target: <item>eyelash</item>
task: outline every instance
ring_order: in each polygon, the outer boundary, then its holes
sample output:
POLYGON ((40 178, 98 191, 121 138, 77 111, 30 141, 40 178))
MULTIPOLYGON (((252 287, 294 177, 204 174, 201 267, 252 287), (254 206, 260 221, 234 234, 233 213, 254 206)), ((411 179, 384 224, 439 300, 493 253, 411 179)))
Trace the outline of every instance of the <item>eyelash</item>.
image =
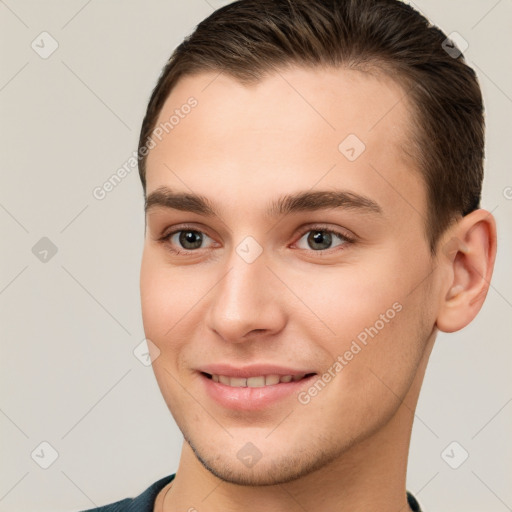
MULTIPOLYGON (((317 225, 313 226, 310 226, 300 232, 299 235, 298 242, 306 233, 313 232, 321 232, 335 235, 341 239, 343 243, 333 248, 321 250, 303 249, 311 253, 321 254, 326 252, 344 250, 345 246, 355 243, 355 239, 340 231, 334 230, 322 225, 317 225)), ((179 229, 175 229, 159 238, 158 241, 166 245, 169 251, 177 255, 189 255, 197 252, 201 249, 190 250, 173 248, 169 242, 172 236, 178 233, 183 232, 190 231, 208 236, 206 233, 195 227, 186 225, 181 225, 179 229)), ((211 252, 212 248, 211 248, 204 249, 211 252)))

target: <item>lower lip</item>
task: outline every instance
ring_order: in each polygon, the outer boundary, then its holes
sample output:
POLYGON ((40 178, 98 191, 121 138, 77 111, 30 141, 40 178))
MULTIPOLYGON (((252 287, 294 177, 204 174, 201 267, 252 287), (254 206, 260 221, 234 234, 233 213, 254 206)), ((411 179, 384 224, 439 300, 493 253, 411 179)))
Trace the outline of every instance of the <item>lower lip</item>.
POLYGON ((232 409, 243 410, 259 410, 264 409, 270 405, 293 394, 297 394, 304 388, 310 385, 312 380, 318 375, 312 375, 301 380, 260 387, 233 387, 214 381, 210 378, 206 377, 203 373, 199 373, 200 379, 204 384, 208 396, 224 407, 232 409))

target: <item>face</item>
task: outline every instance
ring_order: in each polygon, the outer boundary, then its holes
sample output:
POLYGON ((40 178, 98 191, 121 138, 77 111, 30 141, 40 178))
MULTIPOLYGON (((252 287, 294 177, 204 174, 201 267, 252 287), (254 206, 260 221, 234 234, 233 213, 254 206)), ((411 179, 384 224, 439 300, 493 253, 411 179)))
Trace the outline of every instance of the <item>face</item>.
POLYGON ((436 283, 423 221, 427 212, 425 187, 411 159, 406 156, 410 114, 404 91, 392 80, 351 70, 311 70, 292 68, 266 78, 256 85, 246 87, 225 76, 206 73, 182 79, 168 98, 156 126, 175 116, 168 134, 161 130, 148 156, 146 234, 141 273, 141 297, 144 328, 154 358, 153 367, 161 392, 185 439, 205 468, 226 481, 257 485, 289 481, 318 469, 377 435, 391 419, 410 390, 435 324, 436 283))

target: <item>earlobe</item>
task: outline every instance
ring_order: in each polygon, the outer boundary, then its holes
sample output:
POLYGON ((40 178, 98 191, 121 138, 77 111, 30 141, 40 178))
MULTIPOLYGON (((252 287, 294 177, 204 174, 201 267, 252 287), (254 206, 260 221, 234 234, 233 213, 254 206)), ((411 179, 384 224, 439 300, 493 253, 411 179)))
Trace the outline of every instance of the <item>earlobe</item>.
POLYGON ((442 297, 436 322, 436 326, 443 332, 456 332, 470 323, 481 309, 489 288, 493 270, 496 252, 496 229, 495 220, 491 213, 485 210, 479 209, 463 217, 450 231, 449 241, 444 243, 442 249, 439 253, 439 263, 450 277, 447 283, 442 288, 442 297))

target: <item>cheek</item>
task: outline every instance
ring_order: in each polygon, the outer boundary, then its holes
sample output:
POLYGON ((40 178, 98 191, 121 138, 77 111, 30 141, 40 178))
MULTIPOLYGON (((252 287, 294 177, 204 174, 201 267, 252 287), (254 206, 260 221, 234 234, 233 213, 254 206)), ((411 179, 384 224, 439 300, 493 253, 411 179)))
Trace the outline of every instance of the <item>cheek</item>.
MULTIPOLYGON (((192 351, 197 358, 204 347, 194 345, 193 340, 199 338, 197 331, 204 328, 205 309, 209 294, 219 278, 205 269, 199 269, 194 265, 178 268, 174 268, 164 260, 166 256, 156 251, 146 249, 142 257, 140 280, 142 318, 145 336, 155 344, 160 352, 158 358, 152 363, 158 380, 168 381, 167 386, 174 387, 174 381, 165 368, 175 376, 191 365, 184 358, 192 351)), ((173 391, 178 392, 179 387, 173 391)))
MULTIPOLYGON (((346 318, 345 327, 337 353, 343 353, 345 359, 351 358, 344 370, 344 384, 355 396, 359 396, 361 405, 366 401, 368 406, 367 414, 372 414, 372 405, 387 404, 389 411, 397 405, 397 398, 403 399, 411 386, 423 356, 425 348, 433 327, 433 323, 423 305, 429 302, 428 287, 424 284, 420 286, 412 293, 409 285, 399 286, 395 282, 394 286, 385 286, 373 292, 365 287, 365 291, 369 293, 365 302, 364 295, 357 295, 361 302, 359 310, 346 318)), ((344 322, 338 321, 340 331, 344 322)))
POLYGON ((149 339, 157 338, 156 334, 162 329, 161 324, 164 318, 162 314, 166 309, 166 305, 163 301, 165 288, 161 285, 163 284, 160 278, 160 267, 151 254, 145 247, 141 264, 140 281, 141 309, 144 328, 146 335, 149 339))
MULTIPOLYGON (((321 332, 322 344, 331 359, 346 355, 352 368, 349 373, 355 374, 357 368, 375 368, 375 372, 382 370, 385 374, 391 368, 402 373, 413 372, 423 350, 422 340, 426 339, 433 326, 428 312, 423 308, 430 301, 426 277, 430 274, 428 264, 420 258, 407 264, 398 253, 387 257, 383 254, 371 264, 351 267, 339 267, 331 272, 317 272, 315 277, 302 277, 298 294, 309 308, 316 313, 322 322, 316 322, 323 330, 315 330, 311 334, 313 341, 321 332), (322 324, 329 329, 322 328, 322 324)), ((307 328, 304 320, 300 320, 303 329, 307 328)))
POLYGON ((318 320, 322 322, 328 329, 323 332, 332 335, 333 339, 345 339, 355 337, 360 332, 380 319, 380 314, 385 314, 390 310, 388 316, 393 318, 396 312, 392 305, 401 299, 401 290, 396 290, 396 283, 388 279, 381 269, 376 265, 364 268, 348 267, 339 267, 330 269, 320 268, 314 272, 304 273, 295 277, 295 282, 292 286, 307 308, 316 314, 318 320))
POLYGON ((181 284, 174 281, 171 274, 149 251, 145 251, 142 261, 140 278, 141 308, 143 324, 145 335, 160 351, 158 358, 153 361, 153 368, 158 381, 166 382, 170 378, 160 366, 165 365, 173 374, 174 363, 168 360, 169 344, 174 344, 171 353, 175 353, 175 326, 183 315, 181 302, 177 300, 177 290, 181 284))
POLYGON ((164 258, 156 251, 145 249, 142 257, 140 280, 141 304, 144 329, 148 338, 153 337, 158 343, 170 338, 172 331, 178 323, 187 313, 200 300, 202 292, 195 285, 193 276, 181 270, 177 271, 165 263, 164 258))

